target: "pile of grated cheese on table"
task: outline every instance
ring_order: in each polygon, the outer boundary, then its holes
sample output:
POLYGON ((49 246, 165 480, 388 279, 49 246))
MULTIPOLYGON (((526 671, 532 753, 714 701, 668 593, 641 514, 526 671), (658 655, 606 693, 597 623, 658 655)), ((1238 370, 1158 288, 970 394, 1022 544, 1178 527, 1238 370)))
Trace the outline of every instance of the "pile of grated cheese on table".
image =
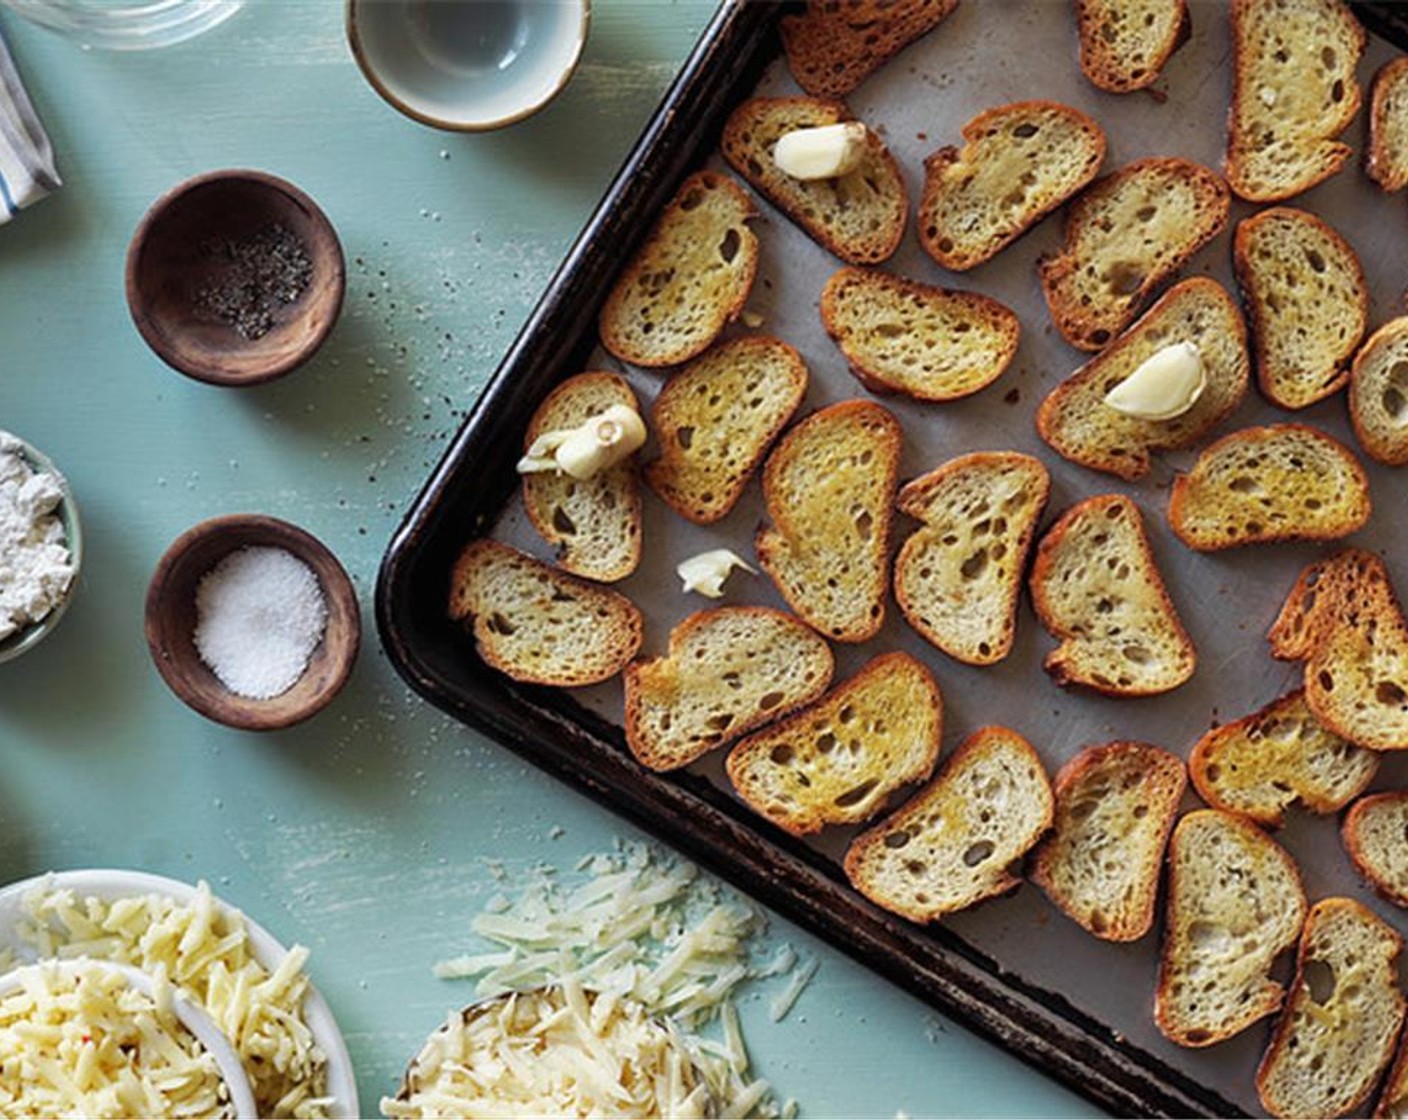
MULTIPOLYGON (((758 960, 756 941, 767 923, 761 911, 701 873, 696 866, 645 843, 621 843, 617 851, 590 856, 578 864, 582 882, 562 884, 553 869, 541 867, 514 901, 499 895, 470 923, 473 932, 499 949, 440 962, 433 968, 438 977, 476 979, 479 998, 563 984, 635 1002, 650 1016, 674 1021, 709 1091, 712 1116, 729 1117, 796 1115, 795 1101, 778 1106, 766 1081, 753 1078, 735 1003, 741 986, 775 977, 784 984, 770 1005, 773 1021, 784 1018, 816 971, 816 960, 801 963, 790 945, 782 945, 766 960, 758 960)), ((388 1117, 436 1116, 437 1112, 408 1110, 408 1102, 382 1101, 388 1117)), ((616 1060, 602 1047, 598 1070, 616 1070, 616 1060)), ((600 1114, 627 1115, 602 1103, 600 1114)))
POLYGON ((21 987, 0 999, 0 1117, 80 1116, 103 1120, 131 1117, 233 1117, 229 1091, 215 1059, 174 1015, 158 984, 157 998, 129 985, 123 974, 95 966, 67 972, 42 965, 23 974, 21 987))
POLYGON ((242 916, 215 903, 204 880, 188 906, 156 893, 107 901, 38 886, 23 900, 27 917, 16 932, 44 958, 86 957, 136 966, 161 981, 171 983, 204 1008, 226 1034, 247 1071, 261 1117, 316 1120, 327 1115, 327 1060, 304 1020, 301 1007, 310 982, 302 970, 309 951, 296 945, 271 974, 254 956, 242 916))

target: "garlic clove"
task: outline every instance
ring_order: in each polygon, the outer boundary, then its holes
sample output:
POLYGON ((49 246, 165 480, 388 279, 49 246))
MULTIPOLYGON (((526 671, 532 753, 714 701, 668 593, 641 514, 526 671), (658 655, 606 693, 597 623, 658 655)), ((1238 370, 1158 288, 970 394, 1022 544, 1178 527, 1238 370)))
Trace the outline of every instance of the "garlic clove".
POLYGON ((868 131, 864 122, 852 121, 833 125, 797 129, 783 135, 776 143, 773 150, 773 162, 785 174, 804 181, 837 178, 856 169, 864 156, 868 131))
POLYGON ((712 599, 722 598, 723 585, 735 567, 757 574, 755 569, 729 549, 716 549, 699 554, 683 561, 675 568, 683 583, 683 593, 696 592, 712 599))
POLYGON ((1141 419, 1159 421, 1173 419, 1184 414, 1194 406, 1206 387, 1206 373, 1198 347, 1193 342, 1180 342, 1162 348, 1145 360, 1126 378, 1106 394, 1103 403, 1118 412, 1141 419))

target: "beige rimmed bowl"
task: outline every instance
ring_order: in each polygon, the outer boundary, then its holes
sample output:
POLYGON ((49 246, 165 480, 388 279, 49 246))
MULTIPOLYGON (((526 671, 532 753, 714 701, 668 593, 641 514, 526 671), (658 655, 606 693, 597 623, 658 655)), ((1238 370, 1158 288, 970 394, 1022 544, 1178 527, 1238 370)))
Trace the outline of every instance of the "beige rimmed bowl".
POLYGON ((365 77, 380 96, 401 113, 425 125, 449 131, 476 132, 499 129, 522 120, 543 108, 565 87, 576 68, 586 41, 590 18, 590 0, 346 0, 346 31, 350 48, 365 77))

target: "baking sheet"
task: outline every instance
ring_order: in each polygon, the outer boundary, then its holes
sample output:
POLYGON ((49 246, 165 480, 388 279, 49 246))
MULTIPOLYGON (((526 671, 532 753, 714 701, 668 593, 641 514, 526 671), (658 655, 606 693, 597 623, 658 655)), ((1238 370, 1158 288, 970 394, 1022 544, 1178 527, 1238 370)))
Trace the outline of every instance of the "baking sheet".
MULTIPOLYGON (((1077 500, 1100 493, 1125 492, 1137 500, 1175 604, 1199 652, 1199 669, 1191 682, 1163 698, 1113 700, 1057 689, 1040 667, 1052 644, 1023 600, 1014 652, 997 667, 978 669, 951 660, 911 632, 892 601, 879 637, 860 646, 836 646, 839 681, 879 652, 905 648, 932 667, 945 698, 944 755, 979 725, 1002 722, 1030 738, 1051 772, 1087 744, 1127 737, 1155 743, 1184 756, 1207 727, 1246 715, 1298 684, 1299 668, 1270 659, 1264 634, 1302 565, 1336 546, 1275 545, 1216 555, 1190 553, 1169 531, 1164 512, 1172 474, 1191 465, 1197 450, 1159 456, 1150 477, 1133 485, 1068 464, 1037 439, 1032 416, 1043 396, 1089 357, 1067 346, 1051 325, 1034 272, 1036 259, 1059 245, 1061 218, 1055 214, 992 261, 965 274, 948 273, 920 251, 912 227, 887 269, 925 282, 985 292, 1016 310, 1024 333, 1015 361, 998 381, 974 397, 945 405, 881 398, 905 426, 902 480, 969 451, 1010 448, 1037 454, 1052 472, 1053 488, 1046 523, 1077 500)), ((936 32, 900 55, 848 99, 854 113, 884 134, 918 200, 924 155, 945 144, 961 144, 961 125, 991 105, 1036 98, 1059 100, 1092 114, 1108 133, 1106 172, 1145 156, 1178 155, 1220 168, 1230 83, 1225 6, 1193 4, 1193 37, 1172 57, 1153 93, 1106 95, 1087 83, 1077 66, 1074 21, 1066 3, 985 0, 962 5, 936 32)), ((1209 1051, 1187 1051, 1165 1042, 1150 1020, 1159 934, 1126 946, 1100 942, 1083 933, 1029 885, 944 923, 1009 972, 1055 993, 1244 1108, 1259 1111, 1251 1078, 1271 1020, 1209 1051)), ((821 328, 817 307, 823 284, 841 264, 760 199, 761 259, 749 308, 765 319, 760 329, 798 347, 812 376, 803 411, 867 396, 821 328)), ((640 605, 646 616, 645 656, 664 653, 669 628, 709 602, 680 593, 674 565, 703 549, 727 547, 751 558, 754 529, 766 517, 756 479, 729 517, 709 528, 689 525, 645 489, 645 555, 638 573, 616 586, 640 605)), ((1408 274, 1408 200, 1380 193, 1354 162, 1336 178, 1291 201, 1327 219, 1358 251, 1370 282, 1370 329, 1401 311, 1408 274)), ((1408 935, 1408 919, 1361 887, 1341 849, 1335 821, 1293 812, 1279 838, 1299 861, 1310 900, 1337 893, 1359 898, 1408 935)), ((1407 535, 1397 473, 1367 463, 1375 505, 1374 520, 1350 542, 1382 552, 1393 562, 1407 535)), ((1311 423, 1355 447, 1340 395, 1295 415, 1272 408, 1253 390, 1218 435, 1250 424, 1291 420, 1311 423)), ((1234 200, 1229 228, 1185 267, 1184 275, 1208 273, 1233 290, 1229 257, 1232 227, 1256 208, 1234 200)), ((765 577, 734 573, 724 603, 784 605, 765 577)), ((506 508, 492 535, 545 555, 516 498, 506 508)), ((647 406, 664 381, 660 374, 631 369, 598 351, 588 366, 622 372, 647 406)), ((573 694, 577 700, 619 726, 622 702, 619 680, 573 694)), ((768 69, 756 92, 762 96, 799 93, 780 59, 768 69)), ((1375 69, 1396 51, 1373 38, 1358 71, 1365 90, 1375 69)), ((1394 788, 1408 779, 1408 759, 1389 758, 1373 788, 1394 788)), ((821 852, 838 857, 855 829, 833 829, 814 843, 821 852)), ((692 768, 727 789, 719 751, 692 768)), ((1364 111, 1343 138, 1363 148, 1364 111)), ((914 526, 899 517, 896 547, 914 526)))

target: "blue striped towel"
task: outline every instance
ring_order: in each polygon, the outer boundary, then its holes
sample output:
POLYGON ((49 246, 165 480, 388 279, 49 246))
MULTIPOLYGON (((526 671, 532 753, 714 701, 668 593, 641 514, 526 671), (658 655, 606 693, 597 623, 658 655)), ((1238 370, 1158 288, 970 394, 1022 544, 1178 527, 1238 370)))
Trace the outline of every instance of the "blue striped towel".
POLYGON ((0 34, 0 223, 6 222, 22 208, 33 203, 59 187, 61 182, 55 168, 52 147, 23 86, 4 39, 0 34))

